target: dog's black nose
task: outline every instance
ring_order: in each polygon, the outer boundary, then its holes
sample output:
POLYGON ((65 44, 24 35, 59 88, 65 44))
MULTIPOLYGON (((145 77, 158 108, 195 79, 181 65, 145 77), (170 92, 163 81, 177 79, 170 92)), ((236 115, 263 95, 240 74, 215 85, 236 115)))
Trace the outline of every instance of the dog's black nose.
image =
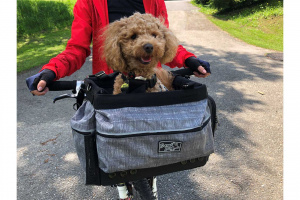
POLYGON ((144 50, 148 53, 152 53, 153 49, 153 45, 148 43, 143 46, 144 50))

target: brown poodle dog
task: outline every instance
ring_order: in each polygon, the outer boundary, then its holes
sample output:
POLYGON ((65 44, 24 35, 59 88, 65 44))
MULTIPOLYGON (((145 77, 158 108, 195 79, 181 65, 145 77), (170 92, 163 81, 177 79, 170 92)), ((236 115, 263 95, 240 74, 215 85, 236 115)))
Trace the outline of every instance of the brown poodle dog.
POLYGON ((118 21, 111 23, 105 31, 103 36, 105 38, 103 51, 103 55, 108 65, 115 71, 122 72, 115 78, 114 90, 113 94, 117 94, 121 93, 121 87, 126 81, 126 79, 130 79, 129 74, 134 74, 135 79, 144 80, 148 79, 148 80, 152 79, 154 74, 157 74, 158 79, 154 87, 148 88, 146 92, 154 92, 165 91, 161 84, 163 84, 167 89, 171 89, 173 78, 169 72, 157 67, 159 62, 163 64, 172 61, 176 54, 178 46, 178 41, 174 34, 158 19, 149 14, 144 14, 137 13, 127 18, 123 18, 118 21))

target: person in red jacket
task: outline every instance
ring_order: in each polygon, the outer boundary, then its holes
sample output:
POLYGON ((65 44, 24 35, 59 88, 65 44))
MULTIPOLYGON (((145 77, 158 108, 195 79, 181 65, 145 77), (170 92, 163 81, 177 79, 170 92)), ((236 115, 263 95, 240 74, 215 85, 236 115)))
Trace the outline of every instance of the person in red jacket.
MULTIPOLYGON (((123 17, 127 17, 131 15, 135 12, 145 13, 149 13, 156 17, 160 17, 164 18, 165 25, 169 28, 168 16, 164 0, 89 0, 77 0, 73 10, 74 18, 71 29, 71 38, 68 42, 65 50, 49 61, 49 63, 43 66, 37 78, 35 78, 34 83, 36 85, 35 90, 31 91, 33 95, 43 95, 48 92, 47 83, 70 75, 80 69, 91 52, 90 47, 91 42, 93 42, 93 53, 92 74, 102 71, 108 74, 113 72, 111 68, 107 65, 105 61, 101 59, 101 48, 104 38, 101 37, 104 27, 110 23, 123 17)), ((189 52, 179 44, 177 54, 172 62, 165 64, 172 68, 177 67, 187 67, 192 69, 197 77, 206 77, 210 74, 209 63, 200 60, 193 54, 189 52)))

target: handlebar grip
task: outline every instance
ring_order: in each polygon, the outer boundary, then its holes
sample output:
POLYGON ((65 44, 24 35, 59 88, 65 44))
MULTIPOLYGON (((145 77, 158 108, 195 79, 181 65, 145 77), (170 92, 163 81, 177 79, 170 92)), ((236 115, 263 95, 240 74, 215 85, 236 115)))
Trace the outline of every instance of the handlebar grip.
POLYGON ((178 75, 183 76, 187 76, 194 75, 194 74, 192 70, 188 68, 183 68, 185 69, 182 69, 171 71, 172 73, 178 75))
POLYGON ((49 86, 46 87, 48 87, 50 91, 55 91, 72 90, 76 90, 76 86, 77 82, 76 80, 72 81, 56 81, 52 82, 49 86))

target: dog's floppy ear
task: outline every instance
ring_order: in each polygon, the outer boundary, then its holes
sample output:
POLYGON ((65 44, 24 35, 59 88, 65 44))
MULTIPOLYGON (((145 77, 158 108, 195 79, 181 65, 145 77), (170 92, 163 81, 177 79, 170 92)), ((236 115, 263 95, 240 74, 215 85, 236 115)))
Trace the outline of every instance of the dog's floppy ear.
POLYGON ((121 36, 120 35, 120 30, 123 26, 127 25, 125 23, 120 21, 116 21, 107 26, 107 27, 102 36, 103 36, 104 41, 102 51, 103 49, 103 59, 105 59, 108 66, 112 68, 114 71, 118 71, 122 72, 126 66, 125 60, 124 59, 122 55, 121 46, 119 42, 121 36))
POLYGON ((165 51, 164 55, 161 59, 160 62, 163 64, 170 62, 171 62, 176 55, 178 47, 178 40, 176 36, 162 23, 159 24, 159 29, 162 30, 166 42, 165 47, 165 51))

